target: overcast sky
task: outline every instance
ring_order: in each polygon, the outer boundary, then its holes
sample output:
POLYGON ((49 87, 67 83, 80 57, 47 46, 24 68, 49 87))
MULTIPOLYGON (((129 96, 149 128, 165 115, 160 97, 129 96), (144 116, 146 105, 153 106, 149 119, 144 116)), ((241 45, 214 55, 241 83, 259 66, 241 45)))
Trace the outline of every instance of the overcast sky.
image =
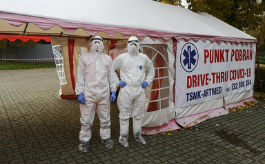
POLYGON ((184 8, 188 8, 188 4, 187 4, 186 0, 182 0, 182 5, 186 7, 184 8))

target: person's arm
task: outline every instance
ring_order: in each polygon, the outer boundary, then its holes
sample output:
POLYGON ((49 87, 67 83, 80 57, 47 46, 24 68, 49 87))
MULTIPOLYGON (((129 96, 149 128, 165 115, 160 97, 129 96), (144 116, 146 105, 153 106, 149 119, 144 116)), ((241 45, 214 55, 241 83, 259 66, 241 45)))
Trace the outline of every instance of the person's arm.
POLYGON ((115 73, 114 68, 112 60, 110 60, 110 69, 108 75, 109 85, 111 92, 116 92, 117 88, 116 87, 119 82, 119 79, 116 72, 115 73))
POLYGON ((77 69, 76 76, 76 81, 75 94, 77 95, 82 94, 84 93, 85 83, 84 68, 84 61, 83 63, 82 57, 80 57, 79 62, 77 69))
POLYGON ((151 84, 154 78, 155 74, 155 72, 153 64, 151 60, 146 56, 145 64, 146 68, 148 71, 148 75, 147 75, 145 80, 143 81, 146 81, 148 84, 149 86, 151 84))
MULTIPOLYGON (((121 59, 121 55, 120 55, 114 59, 113 64, 114 71, 121 68, 122 64, 121 65, 122 60, 121 59)), ((116 80, 117 83, 116 84, 117 86, 121 86, 119 84, 123 81, 120 81, 119 77, 117 82, 116 80)), ((126 84, 124 81, 125 85, 126 85, 126 84)))

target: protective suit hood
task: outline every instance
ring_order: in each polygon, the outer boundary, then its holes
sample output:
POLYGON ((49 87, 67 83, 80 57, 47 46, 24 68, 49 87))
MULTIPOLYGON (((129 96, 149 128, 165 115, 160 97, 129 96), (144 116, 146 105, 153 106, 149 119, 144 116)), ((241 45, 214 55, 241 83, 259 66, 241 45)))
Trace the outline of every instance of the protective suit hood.
POLYGON ((127 45, 129 54, 134 55, 138 55, 139 53, 139 48, 140 46, 138 42, 138 38, 136 37, 130 37, 128 40, 128 44, 127 45))
POLYGON ((99 36, 95 36, 92 40, 91 38, 90 45, 90 52, 93 53, 102 53, 104 49, 103 41, 101 37, 99 36))

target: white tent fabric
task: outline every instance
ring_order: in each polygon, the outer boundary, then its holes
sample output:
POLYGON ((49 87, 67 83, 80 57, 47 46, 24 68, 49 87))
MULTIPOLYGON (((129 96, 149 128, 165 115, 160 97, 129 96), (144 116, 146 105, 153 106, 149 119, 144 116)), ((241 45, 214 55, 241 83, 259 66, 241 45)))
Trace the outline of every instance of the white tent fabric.
POLYGON ((237 102, 248 98, 253 97, 253 89, 249 90, 244 92, 236 93, 232 95, 226 96, 224 97, 225 101, 225 105, 237 102))
POLYGON ((174 102, 173 97, 174 77, 174 63, 175 59, 173 51, 173 43, 172 39, 169 40, 165 42, 165 41, 161 39, 153 40, 149 37, 146 37, 142 40, 140 40, 140 44, 142 45, 147 44, 165 44, 168 46, 167 50, 169 61, 168 65, 169 69, 169 75, 170 73, 169 80, 169 87, 170 85, 169 94, 169 105, 168 107, 157 111, 149 112, 145 113, 144 117, 143 118, 142 126, 147 127, 161 126, 162 125, 175 118, 174 102))
MULTIPOLYGON (((44 32, 42 29, 51 30, 50 32, 60 34, 63 30, 52 26, 61 26, 68 34, 79 28, 85 29, 75 33, 77 35, 84 35, 84 30, 88 32, 91 35, 95 35, 98 31, 103 31, 110 36, 120 33, 127 37, 134 33, 143 39, 146 35, 153 37, 162 37, 165 39, 169 39, 172 37, 189 39, 195 37, 211 39, 222 41, 232 41, 235 39, 239 42, 252 42, 256 39, 247 34, 206 13, 195 13, 185 8, 164 4, 150 0, 96 0, 75 0, 77 1, 51 0, 40 1, 30 0, 19 1, 13 0, 0 0, 0 18, 18 27, 24 23, 35 23, 33 24, 28 24, 26 30, 27 34, 33 33, 44 32), (38 25, 41 29, 38 29, 34 24, 38 25)), ((20 28, 18 32, 23 32, 25 28, 20 28)), ((8 28, 6 32, 10 32, 8 28)), ((6 31, 1 31, 2 33, 6 31)))
MULTIPOLYGON (((29 0, 18 1, 16 0, 0 0, 0 34, 15 34, 36 35, 65 36, 73 38, 87 38, 93 35, 99 35, 105 39, 126 39, 132 35, 137 35, 140 39, 142 44, 166 44, 169 61, 169 80, 170 89, 169 98, 170 102, 168 107, 160 110, 146 113, 143 120, 143 126, 148 127, 160 126, 166 123, 170 120, 188 116, 198 113, 221 107, 223 106, 223 98, 217 99, 183 108, 174 108, 174 91, 175 73, 176 51, 178 51, 175 43, 183 38, 187 43, 190 39, 196 42, 199 40, 221 43, 257 43, 256 38, 249 35, 206 13, 196 13, 184 8, 161 3, 150 0, 77 0, 73 1, 57 0, 47 0, 43 1, 29 0)), ((253 90, 232 95, 228 96, 224 98, 227 103, 235 102, 253 96, 253 90)), ((65 37, 67 42, 68 38, 65 37)))

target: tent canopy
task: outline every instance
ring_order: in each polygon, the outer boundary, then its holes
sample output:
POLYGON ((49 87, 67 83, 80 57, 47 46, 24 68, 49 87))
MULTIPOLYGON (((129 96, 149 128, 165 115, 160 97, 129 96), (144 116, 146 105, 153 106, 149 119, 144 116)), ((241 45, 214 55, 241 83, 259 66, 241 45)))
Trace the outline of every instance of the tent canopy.
MULTIPOLYGON (((193 116, 196 114, 218 108, 223 109, 225 103, 232 103, 253 96, 253 89, 221 97, 217 97, 207 100, 198 99, 195 103, 192 102, 185 106, 176 106, 174 102, 178 102, 175 93, 184 93, 184 97, 189 91, 179 89, 180 92, 176 92, 175 90, 186 85, 184 76, 188 77, 180 64, 181 50, 190 39, 199 45, 200 54, 203 54, 203 49, 209 49, 216 47, 221 49, 232 48, 250 49, 252 45, 255 53, 256 38, 249 35, 206 13, 196 13, 184 8, 161 3, 150 0, 79 0, 72 1, 58 0, 47 0, 43 1, 29 0, 20 1, 14 0, 0 0, 1 4, 0 9, 0 34, 7 34, 45 36, 68 36, 66 37, 51 37, 51 41, 54 46, 53 50, 56 60, 55 60, 58 72, 64 70, 64 74, 60 73, 61 95, 74 96, 75 80, 75 74, 81 50, 80 47, 86 47, 89 41, 86 39, 81 39, 76 37, 87 38, 97 34, 106 39, 127 39, 130 35, 137 35, 140 39, 142 45, 146 44, 146 53, 150 49, 148 54, 155 64, 159 79, 158 86, 149 90, 149 95, 154 91, 159 90, 159 99, 148 99, 146 107, 150 104, 151 100, 158 106, 160 105, 159 110, 153 110, 145 113, 142 125, 146 127, 155 127, 163 125, 172 120, 175 125, 174 119, 184 117, 190 121, 200 115, 193 116), (163 61, 163 67, 156 63, 158 60, 163 61), (183 83, 174 83, 181 78, 183 83), (63 45, 61 49, 56 45, 63 45), (67 37, 73 37, 77 39, 70 39, 67 37), (161 70, 164 75, 160 77, 161 70), (158 59, 159 53, 162 60, 158 59)), ((214 64, 216 65, 202 63, 199 71, 192 74, 196 76, 201 74, 201 70, 206 70, 205 75, 210 74, 215 67, 215 72, 228 71, 232 62, 227 62, 223 65, 214 64)), ((254 78, 254 74, 255 66, 253 60, 249 60, 249 67, 242 62, 238 62, 234 64, 238 70, 247 67, 252 71, 252 78, 254 78)), ((106 44, 110 42, 105 40, 106 44)))
POLYGON ((13 0, 1 0, 0 13, 0 25, 1 33, 39 35, 56 35, 82 37, 88 37, 99 33, 105 38, 115 38, 119 39, 126 38, 135 33, 140 38, 147 36, 154 38, 161 37, 166 40, 173 37, 177 39, 201 39, 213 41, 249 42, 256 42, 255 38, 233 27, 206 13, 196 13, 184 8, 161 3, 150 0, 91 0, 75 0, 77 1, 51 0, 40 1, 30 0, 19 1, 13 0))

